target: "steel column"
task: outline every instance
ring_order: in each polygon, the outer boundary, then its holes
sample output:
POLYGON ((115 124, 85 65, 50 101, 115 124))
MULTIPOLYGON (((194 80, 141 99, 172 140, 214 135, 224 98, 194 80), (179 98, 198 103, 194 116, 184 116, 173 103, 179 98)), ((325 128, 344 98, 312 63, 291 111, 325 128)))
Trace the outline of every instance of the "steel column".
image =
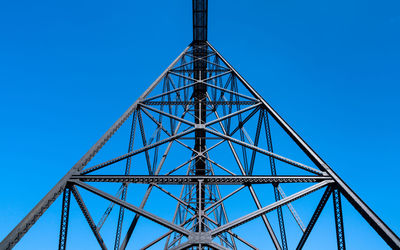
POLYGON ((341 197, 340 192, 338 189, 334 189, 332 195, 333 199, 334 211, 335 221, 336 231, 337 243, 338 249, 343 250, 347 249, 346 248, 345 243, 345 239, 343 221, 343 217, 341 201, 341 197))
POLYGON ((67 238, 68 228, 69 216, 70 202, 71 194, 71 190, 69 186, 67 186, 64 191, 63 193, 62 206, 61 218, 60 227, 59 241, 59 245, 58 249, 61 250, 65 250, 66 248, 67 238))

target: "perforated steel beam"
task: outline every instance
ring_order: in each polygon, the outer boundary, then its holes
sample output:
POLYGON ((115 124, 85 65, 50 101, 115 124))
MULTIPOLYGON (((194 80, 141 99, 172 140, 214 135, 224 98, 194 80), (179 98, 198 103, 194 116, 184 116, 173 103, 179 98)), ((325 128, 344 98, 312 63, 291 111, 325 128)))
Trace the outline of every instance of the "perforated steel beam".
POLYGON ((74 179, 86 182, 110 182, 133 183, 152 184, 150 183, 162 184, 179 185, 183 184, 187 185, 192 184, 197 184, 199 180, 203 180, 204 184, 215 185, 243 185, 254 184, 277 183, 295 183, 318 182, 332 179, 330 177, 324 176, 225 176, 221 175, 217 176, 159 176, 125 175, 75 175, 70 179, 74 180, 74 179))
POLYGON ((59 245, 58 249, 61 250, 65 250, 66 248, 67 238, 69 219, 70 201, 71 195, 71 191, 70 187, 66 187, 66 188, 63 193, 62 206, 61 219, 60 226, 59 241, 59 245))
POLYGON ((338 249, 343 250, 347 249, 346 248, 345 239, 344 228, 343 215, 342 211, 341 196, 340 191, 336 189, 334 189, 332 193, 333 199, 334 212, 335 220, 336 231, 337 243, 338 249))

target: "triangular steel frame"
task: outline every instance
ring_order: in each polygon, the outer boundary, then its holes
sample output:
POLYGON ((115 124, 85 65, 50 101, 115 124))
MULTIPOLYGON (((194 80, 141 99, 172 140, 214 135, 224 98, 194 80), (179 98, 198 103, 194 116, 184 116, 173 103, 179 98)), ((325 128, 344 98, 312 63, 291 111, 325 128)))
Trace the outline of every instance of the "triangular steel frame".
MULTIPOLYGON (((263 224, 275 249, 288 249, 289 244, 296 244, 296 249, 302 249, 328 200, 332 197, 338 250, 346 248, 341 198, 342 194, 346 199, 391 248, 400 250, 400 239, 349 187, 226 60, 207 40, 207 0, 193 0, 193 41, 128 109, 96 143, 5 238, 0 244, 0 249, 12 249, 62 193, 62 202, 59 243, 59 249, 66 249, 71 198, 75 199, 101 249, 107 249, 107 243, 102 239, 101 230, 115 206, 119 207, 114 244, 114 249, 126 249, 141 216, 166 228, 167 232, 155 239, 141 249, 146 249, 163 244, 165 249, 227 249, 258 248, 236 232, 237 227, 257 219, 263 224), (91 163, 103 147, 123 125, 129 125, 129 137, 128 152, 99 163, 91 163), (305 154, 307 163, 293 160, 273 151, 271 120, 305 154), (153 189, 157 189, 177 204, 173 216, 167 219, 157 213, 146 210, 145 206, 153 189), (320 189, 325 190, 306 227, 291 203, 320 189), (230 221, 230 212, 234 207, 226 205, 228 200, 236 196, 242 189, 247 189, 257 209, 230 221), (96 224, 79 190, 87 191, 110 202, 103 215, 96 224), (135 205, 127 200, 128 186, 148 185, 140 205, 135 205), (288 236, 285 226, 288 218, 284 216, 282 207, 287 207, 300 230, 299 240, 288 236), (254 186, 263 184, 273 186, 273 202, 263 206, 254 186), (189 154, 189 158, 171 163, 169 156, 174 145, 180 146, 182 150, 189 154), (87 183, 121 183, 115 195, 87 183), (282 187, 288 183, 299 185, 313 184, 287 196, 282 187), (278 237, 266 213, 277 210, 278 237), (135 214, 127 229, 122 228, 126 210, 135 214), (290 166, 289 174, 278 175, 278 163, 290 166), (166 187, 171 186, 181 186, 180 192, 166 187), (221 146, 226 146, 226 152, 216 153, 221 146), (114 166, 124 162, 122 172, 114 166), (236 187, 228 192, 226 187, 236 187), (130 127, 127 119, 132 120, 130 127)), ((163 203, 158 206, 163 210, 163 203)))
POLYGON ((242 237, 234 233, 233 229, 254 219, 261 218, 275 247, 281 249, 288 249, 282 209, 284 205, 288 206, 302 233, 297 249, 302 249, 329 197, 333 196, 338 247, 345 250, 345 243, 341 202, 342 194, 358 212, 391 248, 400 248, 400 240, 394 233, 349 187, 221 55, 210 43, 199 45, 194 43, 190 44, 98 141, 5 238, 0 244, 0 249, 11 249, 15 245, 63 192, 63 199, 59 249, 65 249, 68 229, 69 206, 72 193, 83 213, 101 248, 108 249, 100 234, 100 229, 114 205, 120 206, 120 210, 114 249, 125 249, 139 218, 144 217, 171 230, 144 247, 146 249, 164 239, 166 249, 208 248, 213 249, 237 249, 236 242, 240 241, 250 248, 258 249, 242 237), (128 153, 90 167, 86 166, 129 117, 132 117, 132 126, 128 153), (308 157, 317 168, 290 159, 273 152, 268 118, 273 119, 308 157), (145 210, 144 206, 153 186, 177 200, 177 207, 172 222, 145 210), (256 211, 229 222, 224 201, 244 188, 248 188, 257 207, 256 211), (310 221, 306 227, 290 203, 321 188, 326 189, 310 221), (102 220, 96 225, 77 188, 77 186, 112 202, 111 207, 102 220), (167 173, 161 173, 161 168, 173 143, 178 143, 192 152, 192 157, 179 166, 167 173), (241 172, 237 173, 210 158, 208 153, 223 143, 227 143, 241 172), (198 130, 202 130, 210 137, 219 138, 220 141, 201 153, 181 141, 198 130), (137 183, 148 184, 148 190, 140 206, 135 206, 126 201, 128 183, 137 183), (272 184, 274 188, 275 202, 266 206, 262 206, 253 187, 254 184, 272 184), (208 107, 207 116, 216 115, 214 119, 199 125, 191 120, 184 117, 200 102, 208 107), (130 175, 131 158, 139 154, 146 154, 147 168, 148 175, 130 175), (270 160, 271 175, 252 175, 256 154, 266 155, 270 160), (127 167, 123 175, 96 175, 90 174, 123 160, 127 161, 127 167), (274 161, 281 161, 309 173, 307 175, 277 175, 274 161), (162 140, 159 134, 153 143, 146 139, 143 114, 158 126, 155 134, 164 133, 168 136, 162 140), (122 184, 116 196, 89 185, 88 182, 118 182, 122 184), (289 196, 285 195, 279 183, 304 183, 314 182, 315 184, 289 196), (207 78, 202 80, 193 79, 193 66, 196 61, 204 61, 207 66, 207 78), (124 238, 121 243, 123 214, 126 209, 136 214, 124 238), (195 102, 191 93, 197 84, 207 85, 207 99, 195 102), (193 205, 193 197, 202 197, 193 190, 215 196, 214 200, 205 201, 201 211, 193 205), (265 213, 277 209, 280 235, 279 240, 265 213), (202 160, 208 166, 203 176, 193 175, 190 165, 202 160), (249 119, 256 118, 259 113, 254 142, 249 136, 245 128, 249 119), (137 123, 142 136, 143 146, 136 149, 132 148, 137 123), (219 191, 220 185, 241 185, 238 189, 223 197, 219 191), (183 186, 180 195, 174 195, 161 186, 170 184, 183 186), (156 154, 162 157, 157 166, 151 162, 149 153, 150 149, 158 149, 156 154), (267 137, 267 144, 264 148, 258 145, 262 123, 267 137), (197 57, 192 54, 200 45, 208 51, 206 57, 197 57), (150 97, 150 93, 164 81, 163 92, 150 97), (240 93, 237 82, 242 84, 251 96, 240 93), (178 169, 189 166, 185 175, 176 175, 178 169), (221 215, 211 219, 210 212, 220 209, 221 215), (158 152, 159 145, 167 145, 166 151, 162 154, 158 152), (227 174, 214 174, 213 165, 227 174), (235 151, 235 146, 242 147, 243 158, 235 151), (172 76, 180 79, 179 86, 173 83, 172 76), (223 106, 224 116, 219 116, 218 111, 223 106), (156 119, 154 113, 168 122, 156 119), (241 138, 235 138, 234 134, 239 131, 241 138), (247 154, 251 154, 250 165, 247 154), (170 128, 164 126, 169 122, 170 128))

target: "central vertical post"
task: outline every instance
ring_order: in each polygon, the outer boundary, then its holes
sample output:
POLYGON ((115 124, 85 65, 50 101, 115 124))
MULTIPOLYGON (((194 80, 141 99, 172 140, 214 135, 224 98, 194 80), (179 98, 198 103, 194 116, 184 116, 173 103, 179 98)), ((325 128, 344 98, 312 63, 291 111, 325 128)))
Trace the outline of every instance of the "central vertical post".
MULTIPOLYGON (((195 163, 195 175, 200 176, 204 176, 206 173, 206 165, 204 155, 201 155, 206 149, 206 135, 204 127, 206 120, 206 106, 207 90, 206 86, 202 81, 207 78, 207 14, 208 0, 193 0, 192 4, 193 4, 193 52, 194 62, 193 66, 194 78, 196 81, 193 94, 195 105, 195 122, 196 126, 195 137, 195 150, 199 152, 200 156, 195 163)), ((198 213, 204 210, 205 194, 204 185, 198 185, 196 195, 196 204, 198 213)), ((201 213, 198 218, 199 218, 197 230, 199 232, 204 231, 204 225, 202 224, 201 213)))

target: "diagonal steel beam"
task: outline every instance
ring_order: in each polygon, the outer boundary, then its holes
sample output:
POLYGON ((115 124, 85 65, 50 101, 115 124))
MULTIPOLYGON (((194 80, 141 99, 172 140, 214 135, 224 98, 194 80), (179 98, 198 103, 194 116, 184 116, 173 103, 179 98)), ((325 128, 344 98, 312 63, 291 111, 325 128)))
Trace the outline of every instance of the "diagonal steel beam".
POLYGON ((328 185, 315 211, 312 216, 308 225, 300 240, 298 245, 296 248, 296 250, 301 250, 304 246, 305 243, 308 238, 322 211, 325 206, 326 202, 328 201, 329 197, 332 192, 332 186, 330 185, 328 185))
MULTIPOLYGON (((147 249, 160 241, 171 234, 171 233, 175 232, 171 230, 167 232, 156 239, 149 243, 140 249, 143 250, 147 249)), ((187 220, 183 223, 180 224, 180 226, 184 226, 195 219, 195 216, 193 216, 193 217, 188 220, 187 220)))
POLYGON ((160 145, 174 140, 188 134, 192 133, 195 129, 193 128, 172 136, 168 138, 164 139, 152 144, 146 146, 123 155, 110 160, 100 164, 94 166, 82 171, 82 174, 87 174, 105 167, 138 154, 153 148, 160 145))
MULTIPOLYGON (((263 214, 264 215, 261 215, 263 221, 265 225, 269 235, 276 249, 280 250, 282 248, 281 247, 276 236, 270 223, 267 217, 263 214)), ((245 171, 242 165, 235 149, 231 141, 227 140, 229 147, 242 174, 242 175, 246 175, 245 171)), ((255 203, 258 209, 260 209, 261 205, 257 196, 252 186, 250 185, 249 184, 248 188, 255 203)), ((219 122, 221 129, 226 136, 227 132, 222 123, 223 122, 219 122)), ((214 113, 217 118, 219 118, 218 112, 215 109, 214 113)))
MULTIPOLYGON (((216 54, 214 52, 213 54, 209 54, 205 56, 194 58, 190 55, 189 55, 192 59, 191 61, 180 65, 181 66, 177 66, 170 70, 176 70, 182 67, 184 67, 194 63, 194 62, 206 59, 211 56, 216 54)), ((209 63, 210 63, 210 61, 206 61, 209 63)), ((229 69, 225 67, 223 67, 226 69, 229 69)), ((218 64, 217 66, 219 66, 218 64)))
MULTIPOLYGON (((304 234, 305 231, 305 227, 300 217, 294 208, 294 206, 290 203, 288 203, 287 206, 293 217, 298 225, 300 229, 304 234)), ((286 196, 286 195, 281 187, 281 185, 279 185, 278 184, 277 189, 281 197, 285 198, 286 196)))
POLYGON ((192 126, 196 125, 194 123, 187 120, 183 119, 179 117, 165 112, 154 108, 150 106, 144 104, 140 104, 140 106, 152 111, 153 111, 160 114, 168 117, 181 122, 191 126, 192 126))
POLYGON ((258 107, 260 105, 259 103, 254 105, 253 105, 243 109, 241 109, 233 113, 231 113, 227 115, 211 121, 206 123, 205 126, 209 126, 224 120, 248 111, 258 107))
POLYGON ((173 248, 170 249, 173 250, 177 250, 190 249, 190 247, 195 246, 197 246, 193 243, 189 242, 186 242, 173 248))
POLYGON ((187 85, 168 91, 164 92, 161 94, 156 95, 143 100, 142 99, 142 103, 145 103, 150 102, 155 99, 162 97, 166 95, 169 95, 176 92, 187 89, 188 88, 192 87, 197 83, 192 83, 187 85))
POLYGON ((209 87, 217 89, 223 92, 224 92, 237 96, 250 100, 255 101, 259 101, 258 99, 251 97, 248 96, 231 90, 208 83, 205 83, 203 84, 209 87))
POLYGON ((99 196, 115 203, 126 208, 127 209, 132 211, 158 224, 163 226, 180 233, 185 236, 189 236, 190 232, 182 227, 172 223, 164 219, 144 210, 127 202, 117 198, 107 193, 85 183, 80 181, 72 181, 74 184, 79 186, 99 196))
MULTIPOLYGON (((143 123, 142 116, 140 111, 141 109, 139 108, 137 113, 138 117, 139 126, 141 134, 142 139, 143 147, 146 147, 148 144, 145 133, 145 131, 143 123)), ((147 150, 143 153, 145 153, 145 157, 148 170, 148 173, 151 174, 152 174, 151 164, 149 151, 147 150)), ((130 159, 129 157, 128 159, 130 159)))
POLYGON ((98 242, 102 250, 107 250, 107 248, 99 232, 97 227, 90 214, 80 194, 76 188, 75 186, 72 186, 71 190, 82 212, 98 242))
POLYGON ((182 200, 174 195, 170 192, 156 184, 152 184, 156 187, 169 196, 177 201, 181 204, 183 205, 183 207, 192 209, 194 211, 196 210, 188 203, 182 200))
MULTIPOLYGON (((138 219, 139 221, 140 215, 136 214, 129 227, 125 237, 121 245, 120 249, 125 250, 125 249, 136 226, 138 219)), ((158 166, 154 174, 158 175, 165 161, 174 141, 170 141, 166 148, 158 166)), ((148 189, 147 189, 145 194, 140 205, 140 208, 144 208, 144 207, 151 192, 153 187, 153 185, 149 185, 148 189)), ((179 130, 182 123, 180 122, 177 126, 174 132, 176 134, 179 130)), ((184 118, 186 111, 182 113, 182 118, 184 118)))
POLYGON ((260 148, 237 139, 223 134, 212 130, 207 128, 205 130, 210 133, 220 137, 224 139, 235 143, 246 147, 259 152, 266 155, 274 158, 281 161, 289 164, 307 171, 312 173, 320 175, 324 175, 325 174, 321 171, 308 166, 279 155, 266 150, 260 148))
MULTIPOLYGON (((184 219, 180 218, 177 217, 180 210, 180 206, 179 202, 176 206, 174 214, 172 220, 174 223, 177 219, 179 224, 187 224, 184 222, 182 222, 182 220, 185 221, 187 216, 187 211, 185 211, 185 215, 184 219)), ((179 197, 182 199, 182 200, 186 198, 186 195, 184 195, 185 187, 185 185, 182 185, 179 197)), ((167 235, 167 238, 165 243, 165 247, 166 249, 169 243, 172 232, 171 230, 171 233, 167 235)), ((191 169, 192 161, 191 161, 188 166, 187 170, 186 171, 186 175, 189 175, 190 169, 191 169)), ((193 215, 193 220, 198 217, 194 216, 193 215)), ((195 164, 196 163, 192 164, 195 165, 195 164)))
POLYGON ((231 73, 231 70, 227 71, 226 71, 217 75, 212 76, 205 79, 200 80, 203 82, 205 82, 210 81, 216 78, 218 78, 231 73))
POLYGON ((210 232, 213 238, 214 237, 219 234, 239 226, 260 216, 288 203, 300 198, 321 188, 333 182, 332 180, 328 180, 321 182, 303 190, 271 204, 255 211, 249 214, 239 218, 229 223, 223 225, 215 229, 210 232))
POLYGON ((178 73, 173 71, 170 71, 169 73, 181 78, 183 78, 187 80, 192 81, 196 83, 199 81, 191 77, 184 75, 178 73))

